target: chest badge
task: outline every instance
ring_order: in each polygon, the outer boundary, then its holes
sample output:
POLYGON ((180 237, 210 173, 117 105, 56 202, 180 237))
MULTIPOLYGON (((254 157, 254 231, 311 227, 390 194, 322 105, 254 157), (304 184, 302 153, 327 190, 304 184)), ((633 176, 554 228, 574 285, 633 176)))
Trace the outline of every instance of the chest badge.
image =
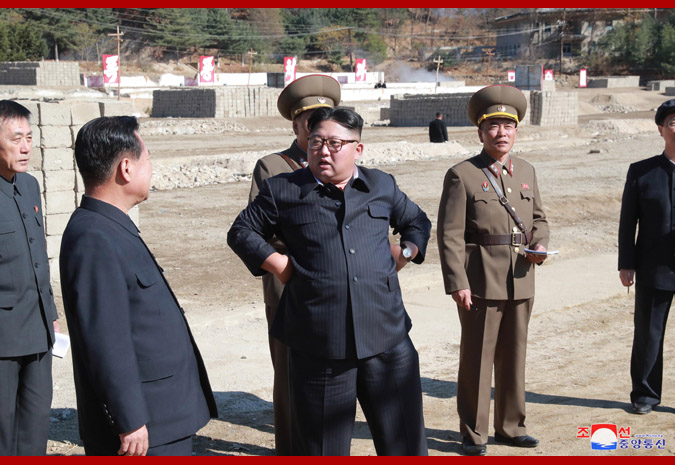
POLYGON ((486 181, 482 183, 482 190, 485 192, 487 192, 489 188, 488 183, 487 181, 486 181))
POLYGON ((529 185, 526 183, 522 183, 522 189, 529 190, 529 185))
POLYGON ((36 206, 38 205, 34 206, 34 210, 36 214, 38 211, 38 206, 36 206))

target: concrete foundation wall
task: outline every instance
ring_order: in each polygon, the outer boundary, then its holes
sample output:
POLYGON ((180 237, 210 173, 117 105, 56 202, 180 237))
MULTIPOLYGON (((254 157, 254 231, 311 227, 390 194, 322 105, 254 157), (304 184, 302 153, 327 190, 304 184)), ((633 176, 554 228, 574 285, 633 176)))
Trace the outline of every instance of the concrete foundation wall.
MULTIPOLYGON (((381 112, 381 120, 390 119, 390 126, 428 126, 429 122, 434 119, 437 111, 442 112, 447 126, 471 126, 472 122, 467 118, 467 106, 472 94, 468 93, 429 96, 425 95, 408 95, 392 97, 390 104, 390 108, 381 112)), ((525 96, 529 101, 528 110, 521 124, 533 124, 542 126, 571 125, 578 124, 578 94, 574 92, 524 91, 525 96)))
MULTIPOLYGON (((31 125, 33 132, 33 144, 28 172, 37 179, 41 189, 45 230, 52 282, 58 290, 59 277, 58 272, 58 260, 62 235, 70 216, 79 204, 84 188, 81 178, 77 172, 73 149, 75 139, 80 127, 89 120, 112 113, 134 114, 133 105, 115 102, 40 103, 32 101, 18 101, 32 112, 31 125)), ((136 206, 129 214, 138 225, 139 221, 138 209, 136 206)))
POLYGON ((541 126, 557 126, 576 125, 578 122, 579 106, 578 101, 578 94, 575 92, 553 92, 545 91, 541 92, 533 91, 530 96, 529 112, 531 124, 541 126))
POLYGON ((44 61, 40 62, 8 62, 0 63, 0 85, 22 85, 51 87, 74 86, 80 86, 80 71, 79 64, 75 62, 65 62, 44 61))
POLYGON ((646 86, 646 90, 652 91, 665 92, 666 88, 675 86, 675 80, 661 80, 657 81, 651 81, 647 82, 646 86))
POLYGON ((631 87, 639 87, 639 76, 611 76, 607 77, 597 78, 592 78, 588 80, 587 87, 592 88, 608 88, 631 87))

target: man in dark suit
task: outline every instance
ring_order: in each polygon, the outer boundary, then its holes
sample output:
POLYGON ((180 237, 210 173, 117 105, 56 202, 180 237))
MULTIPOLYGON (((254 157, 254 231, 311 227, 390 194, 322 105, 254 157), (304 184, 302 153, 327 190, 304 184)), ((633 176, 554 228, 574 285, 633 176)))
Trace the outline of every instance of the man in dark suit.
POLYGON ((63 236, 60 257, 61 282, 65 311, 71 338, 80 435, 87 455, 191 455, 192 436, 212 418, 217 417, 216 405, 201 356, 189 329, 184 313, 156 261, 126 212, 148 198, 152 171, 148 152, 138 132, 138 123, 134 117, 101 117, 86 123, 78 133, 75 145, 76 162, 85 184, 85 193, 80 206, 72 215, 63 236))
MULTIPOLYGON (((307 75, 292 82, 280 94, 277 103, 279 113, 286 119, 292 122, 292 128, 296 138, 287 150, 267 155, 258 160, 253 171, 249 199, 249 203, 254 200, 263 184, 265 179, 283 173, 288 173, 307 166, 307 152, 308 134, 307 121, 315 109, 323 107, 333 107, 339 104, 341 95, 340 83, 328 75, 307 75)), ((279 340, 269 336, 270 353, 274 370, 273 395, 275 447, 276 455, 291 455, 291 417, 289 388, 287 347, 279 340)), ((262 276, 263 293, 265 305, 265 313, 269 328, 272 324, 284 286, 271 272, 262 276)), ((285 245, 274 236, 270 241, 277 252, 286 253, 285 245)))
POLYGON ((663 359, 663 347, 666 324, 675 289, 675 223, 673 219, 675 204, 675 98, 663 103, 656 112, 655 121, 659 132, 665 142, 665 148, 662 154, 631 164, 628 171, 622 199, 619 232, 619 270, 621 283, 628 288, 635 282, 634 335, 631 362, 632 390, 630 396, 632 414, 647 414, 661 402, 663 359))
POLYGON ((436 115, 436 119, 432 120, 429 125, 429 134, 430 142, 435 143, 442 143, 448 140, 447 128, 444 120, 443 119, 443 114, 437 111, 436 115))
POLYGON ((418 355, 408 335, 412 324, 403 306, 397 271, 409 261, 423 262, 431 225, 424 212, 399 190, 392 176, 378 170, 356 167, 355 163, 364 150, 360 141, 363 119, 353 111, 339 108, 320 108, 309 118, 308 168, 267 179, 255 200, 238 216, 228 234, 228 243, 255 276, 273 272, 286 285, 270 333, 288 346, 292 417, 292 454, 297 455, 348 455, 358 398, 371 429, 377 453, 381 455, 427 455, 424 427, 418 355), (288 255, 279 254, 266 242, 273 234, 282 239, 288 250, 288 255), (389 243, 389 226, 401 235, 401 245, 389 243))
POLYGON ((54 329, 58 331, 57 314, 53 298, 43 224, 41 197, 37 180, 26 172, 28 166, 32 144, 29 110, 14 101, 2 100, 0 104, 0 455, 45 455, 49 430, 49 418, 52 396, 52 348, 54 341, 54 329))

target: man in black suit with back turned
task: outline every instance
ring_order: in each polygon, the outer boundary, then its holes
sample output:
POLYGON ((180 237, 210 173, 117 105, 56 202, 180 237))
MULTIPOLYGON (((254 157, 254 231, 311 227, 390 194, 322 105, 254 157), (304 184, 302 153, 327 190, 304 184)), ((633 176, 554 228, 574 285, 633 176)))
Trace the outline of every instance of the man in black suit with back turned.
POLYGON ((308 168, 266 179, 257 197, 237 218, 228 233, 228 243, 255 276, 273 272, 285 286, 270 333, 288 346, 293 455, 349 455, 358 398, 369 425, 378 455, 427 455, 424 425, 418 355, 408 334, 412 324, 403 306, 397 271, 410 261, 422 263, 432 226, 424 212, 398 189, 393 177, 379 170, 358 167, 354 164, 364 150, 361 141, 362 119, 355 111, 338 108, 318 108, 309 119, 308 168), (275 235, 287 246, 288 255, 281 254, 265 241, 275 235), (389 244, 389 226, 402 235, 400 244, 389 244))
POLYGON ((191 455, 193 435, 213 417, 217 417, 216 405, 201 356, 189 328, 183 312, 160 267, 127 214, 130 209, 148 198, 152 171, 149 153, 140 136, 136 119, 132 117, 102 117, 90 121, 79 130, 75 145, 75 158, 85 185, 85 193, 80 206, 72 215, 63 236, 60 257, 61 282, 65 311, 71 338, 80 435, 87 455, 191 455))
POLYGON ((29 121, 30 111, 14 101, 0 100, 0 455, 45 455, 49 430, 49 419, 52 396, 52 348, 54 341, 54 329, 58 331, 57 314, 53 299, 43 223, 41 196, 37 179, 26 173, 32 145, 32 133, 29 121))
POLYGON ((436 115, 436 119, 432 120, 429 125, 429 134, 430 142, 435 143, 442 143, 448 141, 447 127, 443 118, 443 114, 437 111, 436 115))
POLYGON ((661 402, 663 361, 663 347, 666 324, 675 289, 675 98, 665 102, 657 109, 655 120, 659 132, 665 142, 665 148, 662 154, 631 164, 628 171, 622 200, 619 233, 619 271, 622 284, 628 287, 635 283, 634 335, 631 362, 632 390, 630 396, 632 414, 647 414, 661 402))

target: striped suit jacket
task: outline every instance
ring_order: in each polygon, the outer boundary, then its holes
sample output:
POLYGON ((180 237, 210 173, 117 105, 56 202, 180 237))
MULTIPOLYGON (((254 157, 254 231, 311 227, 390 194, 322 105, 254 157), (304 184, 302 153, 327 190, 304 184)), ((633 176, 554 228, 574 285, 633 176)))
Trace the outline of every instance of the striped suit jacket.
POLYGON ((390 251, 389 226, 404 240, 414 243, 420 250, 414 262, 423 263, 431 226, 426 214, 398 188, 393 177, 381 171, 358 167, 358 176, 352 179, 343 191, 330 184, 319 184, 308 168, 267 179, 255 200, 239 214, 228 233, 228 243, 255 276, 264 275, 261 264, 276 250, 265 241, 275 235, 287 245, 294 272, 283 293, 270 333, 291 348, 317 357, 333 359, 364 358, 379 354, 392 348, 404 339, 412 325, 403 305, 395 263, 390 251))

